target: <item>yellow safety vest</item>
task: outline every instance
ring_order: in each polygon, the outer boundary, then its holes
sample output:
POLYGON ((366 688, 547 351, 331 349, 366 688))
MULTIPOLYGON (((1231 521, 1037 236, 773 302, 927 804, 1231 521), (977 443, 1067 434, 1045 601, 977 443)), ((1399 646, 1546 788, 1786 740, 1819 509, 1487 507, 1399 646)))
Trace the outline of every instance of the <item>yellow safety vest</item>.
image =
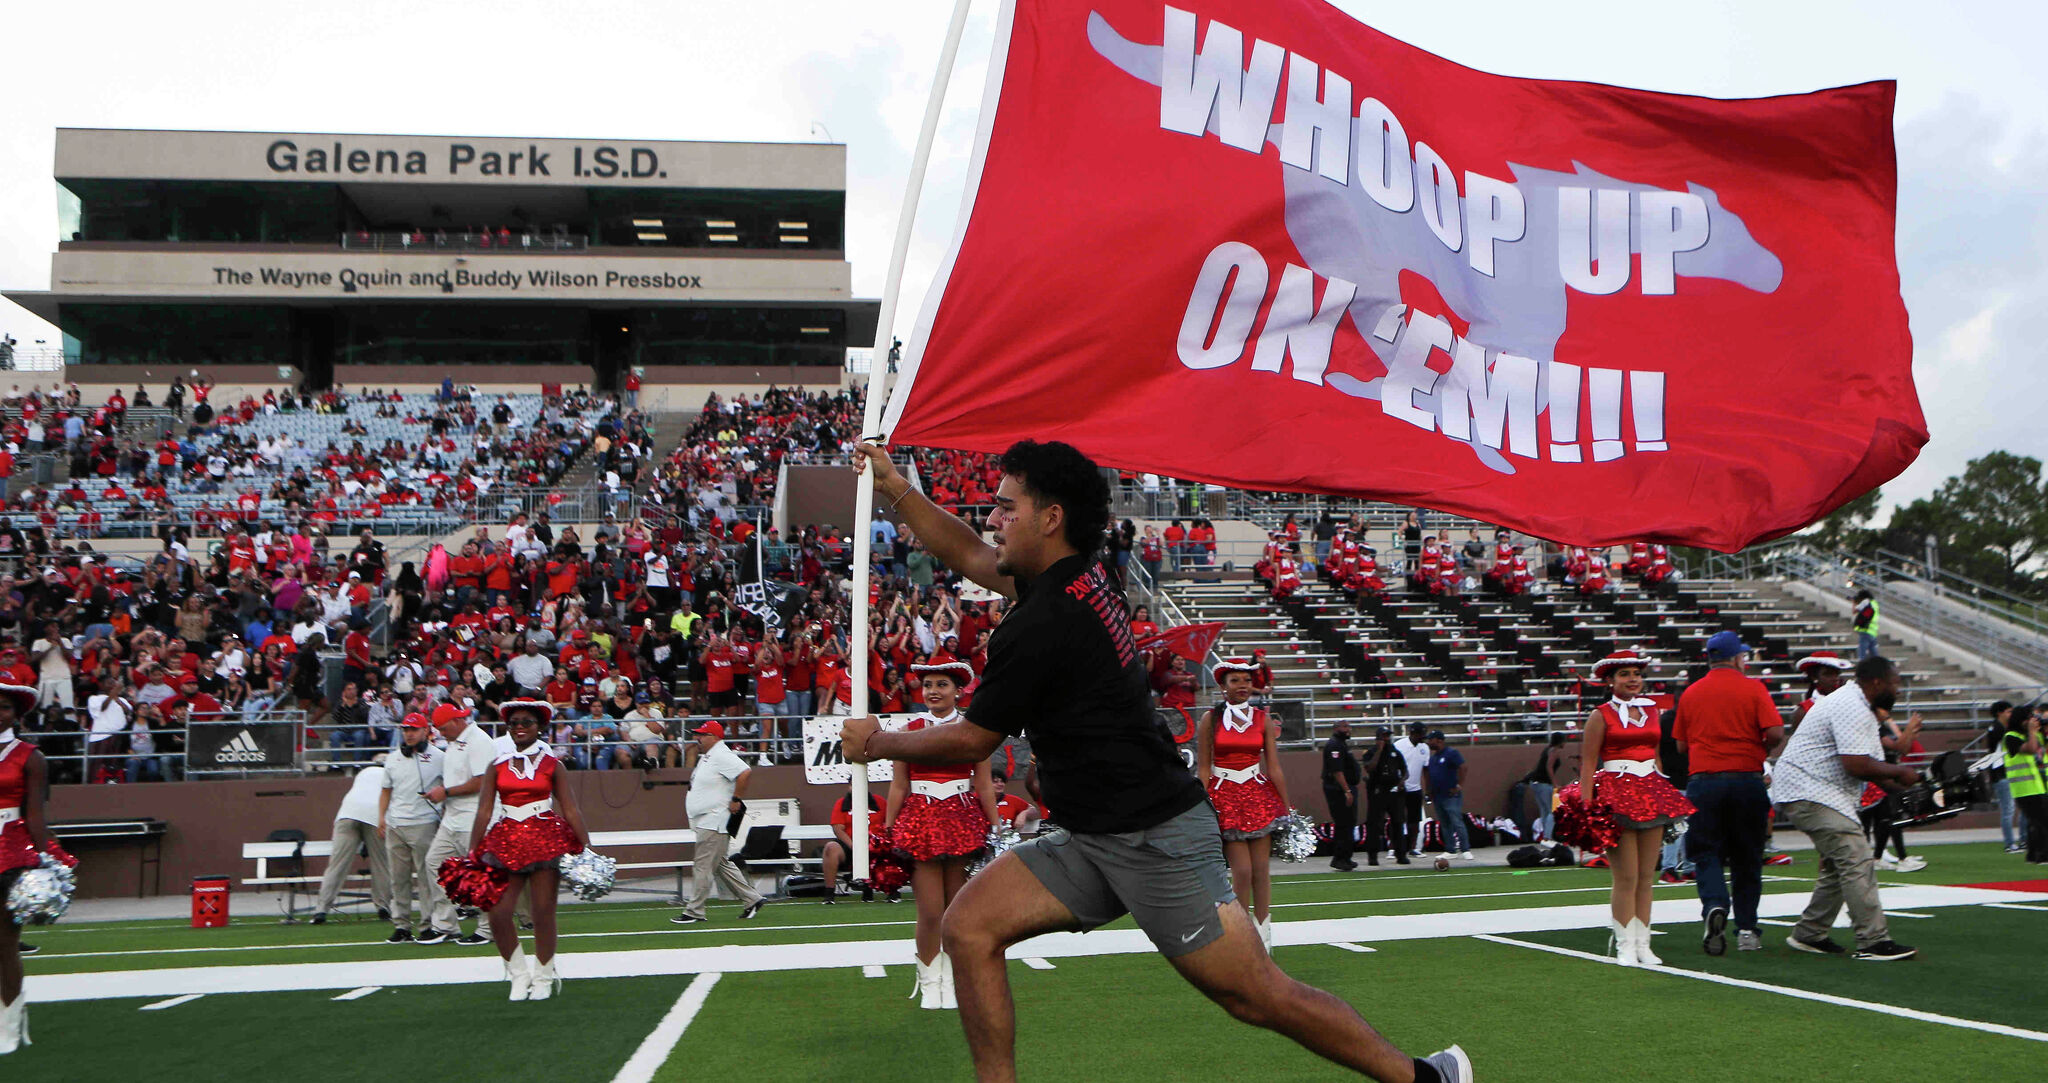
POLYGON ((2048 787, 2044 782, 2040 766, 2033 754, 2023 751, 2027 736, 2020 732, 2007 732, 2002 739, 2006 775, 2011 795, 2015 798, 2048 794, 2048 787))

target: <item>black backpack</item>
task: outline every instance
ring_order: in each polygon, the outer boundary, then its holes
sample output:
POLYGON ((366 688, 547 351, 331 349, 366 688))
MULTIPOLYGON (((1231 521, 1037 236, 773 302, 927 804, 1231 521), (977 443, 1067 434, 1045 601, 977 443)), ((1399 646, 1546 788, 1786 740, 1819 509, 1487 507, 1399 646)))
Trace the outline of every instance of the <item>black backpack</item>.
POLYGON ((1525 845, 1512 850, 1507 856, 1507 863, 1513 868, 1533 868, 1543 865, 1546 855, 1543 848, 1533 845, 1525 845))

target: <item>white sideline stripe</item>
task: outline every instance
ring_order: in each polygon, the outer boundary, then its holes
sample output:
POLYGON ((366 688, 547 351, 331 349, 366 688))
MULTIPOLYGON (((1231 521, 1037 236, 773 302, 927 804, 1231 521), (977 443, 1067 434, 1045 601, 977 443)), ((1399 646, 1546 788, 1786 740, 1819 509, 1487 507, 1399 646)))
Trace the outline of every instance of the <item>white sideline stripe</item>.
POLYGON ((1983 904, 1995 909, 2040 913, 2048 913, 2048 906, 2025 905, 2021 904, 2000 902, 1983 904))
POLYGON ((1055 970, 1055 965, 1043 958, 1033 957, 1027 957, 1021 960, 1028 968, 1036 970, 1055 970))
POLYGON ((1790 928, 1796 926, 1797 922, 1766 919, 1759 918, 1759 924, 1790 928))
POLYGON ((355 1000, 365 997, 381 990, 382 986, 364 986, 331 998, 335 1001, 342 1002, 355 1000))
MULTIPOLYGON (((75 959, 79 958, 286 950, 309 950, 329 948, 392 947, 387 940, 372 941, 253 945, 228 945, 200 947, 126 950, 116 951, 51 953, 40 957, 47 959, 75 959)), ((632 936, 683 936, 712 934, 736 931, 733 926, 696 925, 682 928, 662 928, 578 933, 558 932, 558 939, 627 937, 632 936)), ((737 930, 750 933, 818 929, 913 926, 915 920, 772 926, 746 926, 737 930)), ((398 951, 433 951, 434 946, 423 948, 396 947, 398 951)))
MULTIPOLYGON (((1716 974, 1668 966, 1638 966, 1637 969, 1741 988, 1774 993, 1794 998, 1869 1011, 1876 1013, 2041 1042, 2048 1042, 2048 1034, 2000 1024, 1965 1019, 1893 1005, 1872 1002, 1716 974)), ((1481 933, 1477 938, 1489 942, 1536 950, 1611 965, 1620 965, 1615 959, 1572 949, 1481 933)))
POLYGON ((165 1000, 141 1006, 139 1010, 150 1011, 163 1010, 175 1007, 201 998, 205 994, 193 993, 178 996, 165 1000))
MULTIPOLYGON (((495 955, 449 956, 423 953, 413 958, 348 962, 185 967, 33 976, 38 1002, 174 996, 195 993, 232 993, 350 989, 371 984, 392 987, 500 982, 503 964, 495 955)), ((578 979, 823 969, 898 964, 915 950, 907 938, 776 944, 738 944, 586 953, 574 957, 578 979)), ((1369 944, 1463 936, 1606 928, 1610 919, 1609 906, 1602 902, 1533 908, 1316 919, 1273 923, 1276 946, 1326 945, 1338 941, 1369 944)), ((1117 929, 1083 933, 1047 933, 1013 949, 1013 957, 1062 958, 1153 953, 1157 950, 1139 929, 1117 929)), ((2039 893, 1928 885, 1887 892, 1887 902, 1918 909, 2041 900, 2039 893)), ((1671 925, 1697 925, 1698 902, 1689 897, 1655 901, 1652 918, 1671 925)), ((1808 902, 1807 892, 1763 896, 1759 911, 1776 916, 1797 916, 1808 902)))
POLYGON ((1897 917, 1913 919, 1929 919, 1934 915, 1912 912, 1886 909, 1885 913, 1887 917, 1897 917))
POLYGON ((1356 953, 1374 953, 1377 949, 1372 947, 1355 943, 1341 942, 1332 942, 1329 946, 1356 953))
MULTIPOLYGON (((1449 901, 1463 899, 1503 898, 1611 891, 1611 885, 1600 884, 1566 889, 1536 889, 1516 891, 1422 896, 1329 900, 1270 904, 1272 909, 1437 901, 1449 901)), ((1667 888, 1692 888, 1687 884, 1659 884, 1653 886, 1667 888)))
POLYGON ((650 1083, 703 1006, 709 994, 721 977, 719 973, 705 972, 693 979, 670 1009, 613 1078, 613 1083, 650 1083))
POLYGON ((872 964, 862 966, 863 977, 874 979, 887 978, 885 966, 872 964))

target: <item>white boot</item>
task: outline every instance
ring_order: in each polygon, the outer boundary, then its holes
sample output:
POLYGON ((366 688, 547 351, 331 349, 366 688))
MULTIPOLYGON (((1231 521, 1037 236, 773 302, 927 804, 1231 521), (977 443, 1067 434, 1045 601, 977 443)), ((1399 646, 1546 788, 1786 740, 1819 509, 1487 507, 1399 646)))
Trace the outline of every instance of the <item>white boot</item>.
POLYGON ((958 1006, 956 996, 952 963, 949 955, 942 952, 936 959, 936 968, 938 972, 939 1008, 946 1010, 957 1010, 958 1006))
POLYGON ((1618 923, 1610 922, 1615 958, 1620 965, 1632 967, 1638 965, 1635 942, 1633 935, 1629 928, 1618 923))
POLYGON ((514 952, 504 961, 505 975, 510 982, 510 994, 508 999, 512 1001, 523 1001, 529 999, 533 975, 522 947, 515 946, 514 952))
POLYGON ((30 1044, 25 989, 12 1004, 0 1005, 0 1055, 14 1052, 21 1046, 30 1044))
POLYGON ((911 997, 920 1000, 920 1009, 937 1010, 941 1007, 940 972, 937 959, 930 963, 914 959, 916 970, 916 981, 911 997))
POLYGON ((559 990, 560 982, 556 969, 555 960, 551 958, 547 963, 537 964, 533 973, 532 986, 527 999, 534 1001, 541 1001, 549 999, 559 990))
POLYGON ((1269 955, 1272 948, 1272 930, 1270 917, 1263 921, 1254 921, 1261 940, 1269 955))
POLYGON ((1658 966, 1664 962, 1652 952, 1651 942, 1652 929, 1640 919, 1632 919, 1629 925, 1629 930, 1632 935, 1637 962, 1641 965, 1658 966))

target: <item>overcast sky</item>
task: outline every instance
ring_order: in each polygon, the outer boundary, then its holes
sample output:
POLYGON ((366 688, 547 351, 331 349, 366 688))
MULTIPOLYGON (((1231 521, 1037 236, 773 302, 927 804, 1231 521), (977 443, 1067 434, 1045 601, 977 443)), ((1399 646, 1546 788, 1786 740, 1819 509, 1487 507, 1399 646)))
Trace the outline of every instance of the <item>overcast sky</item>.
MULTIPOLYGON (((774 141, 830 138, 849 145, 849 249, 858 294, 879 297, 905 174, 951 6, 946 0, 785 0, 765 4, 679 0, 500 0, 488 5, 427 0, 37 4, 8 1, 0 48, 9 87, 0 140, 0 286, 46 289, 57 229, 51 151, 56 126, 774 141)), ((2048 459, 2048 428, 2035 420, 2046 389, 2037 345, 2048 337, 2048 75, 2039 48, 2048 38, 2048 7, 2037 3, 1738 0, 1699 4, 1595 2, 1417 4, 1339 0, 1337 6, 1394 36, 1467 65, 1511 75, 1571 78, 1720 97, 1786 93, 1877 78, 1898 78, 1899 258, 1916 345, 1915 372, 1933 438, 1919 461, 1885 491, 1889 502, 1925 495, 1970 458, 2000 447, 2048 459)), ((998 3, 978 0, 953 80, 905 277, 897 328, 906 330, 953 229, 998 3)), ((28 344, 55 334, 19 307, 0 300, 0 327, 28 344)))

